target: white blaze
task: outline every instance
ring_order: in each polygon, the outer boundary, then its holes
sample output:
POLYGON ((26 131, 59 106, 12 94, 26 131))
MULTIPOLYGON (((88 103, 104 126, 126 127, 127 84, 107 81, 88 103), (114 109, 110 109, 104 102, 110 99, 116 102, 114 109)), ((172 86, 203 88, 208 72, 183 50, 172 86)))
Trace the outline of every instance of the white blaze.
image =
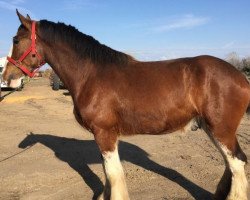
MULTIPOLYGON (((12 79, 9 85, 11 88, 16 88, 21 86, 22 81, 23 77, 16 79, 12 79)), ((13 52, 13 45, 11 45, 10 52, 9 50, 8 57, 11 57, 13 52)), ((8 62, 7 57, 6 59, 3 72, 2 72, 3 74, 5 70, 8 62)))
POLYGON ((10 82, 9 86, 12 88, 16 88, 21 86, 22 81, 23 77, 22 77, 18 79, 12 79, 10 82))
MULTIPOLYGON (((9 50, 8 57, 11 57, 13 52, 13 45, 11 45, 10 52, 9 50)), ((6 68, 8 61, 6 56, 6 59, 4 65, 3 71, 2 74, 3 74, 6 68)))

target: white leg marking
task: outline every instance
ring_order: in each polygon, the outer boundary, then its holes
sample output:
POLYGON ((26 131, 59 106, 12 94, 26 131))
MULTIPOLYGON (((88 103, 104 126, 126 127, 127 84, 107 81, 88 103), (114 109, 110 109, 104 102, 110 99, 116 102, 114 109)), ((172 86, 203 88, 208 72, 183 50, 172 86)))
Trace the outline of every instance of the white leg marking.
POLYGON ((232 173, 232 180, 231 189, 227 198, 227 200, 247 200, 247 190, 248 184, 244 169, 245 163, 237 158, 232 156, 231 152, 224 146, 222 148, 223 152, 225 152, 230 169, 232 173))
POLYGON ((99 200, 104 200, 104 194, 103 193, 96 199, 99 200))
POLYGON ((111 196, 110 200, 129 200, 129 197, 126 184, 125 178, 123 170, 119 157, 117 146, 113 152, 105 152, 103 155, 104 161, 104 165, 107 178, 109 180, 111 187, 111 196))

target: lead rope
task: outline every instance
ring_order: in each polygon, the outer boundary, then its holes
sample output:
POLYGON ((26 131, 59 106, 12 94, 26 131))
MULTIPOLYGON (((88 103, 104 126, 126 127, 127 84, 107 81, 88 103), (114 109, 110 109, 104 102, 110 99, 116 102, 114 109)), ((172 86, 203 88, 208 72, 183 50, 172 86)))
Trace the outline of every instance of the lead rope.
POLYGON ((0 89, 0 93, 1 97, 0 98, 0 102, 4 100, 5 97, 17 91, 18 89, 19 88, 15 89, 2 96, 1 93, 2 93, 2 89, 0 89))
MULTIPOLYGON (((33 144, 28 147, 16 153, 12 154, 12 155, 5 158, 1 160, 0 159, 0 163, 1 163, 14 157, 26 151, 31 148, 34 144, 33 144)), ((17 91, 19 88, 15 88, 15 89, 2 96, 1 95, 2 89, 1 84, 0 86, 0 102, 4 100, 5 97, 17 91)), ((22 86, 26 85, 28 82, 27 82, 22 85, 22 86)), ((2 78, 0 81, 0 84, 2 83, 2 78)))
POLYGON ((14 157, 26 151, 31 148, 31 147, 35 145, 36 144, 33 144, 24 149, 16 153, 12 154, 12 155, 5 158, 1 160, 0 159, 0 163, 1 163, 14 157))

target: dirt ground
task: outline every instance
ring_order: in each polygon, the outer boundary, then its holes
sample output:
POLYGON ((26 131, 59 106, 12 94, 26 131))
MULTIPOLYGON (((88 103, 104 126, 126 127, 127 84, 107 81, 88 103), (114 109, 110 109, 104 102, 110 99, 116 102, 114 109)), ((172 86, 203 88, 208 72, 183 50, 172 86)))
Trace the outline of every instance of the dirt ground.
MULTIPOLYGON (((104 180, 100 154, 94 141, 92 134, 81 128, 74 119, 72 112, 72 104, 71 99, 66 90, 52 91, 47 79, 39 78, 31 81, 22 91, 8 96, 0 105, 0 199, 45 200, 86 200, 95 199, 102 189, 104 180)), ((211 199, 211 195, 215 190, 217 184, 223 174, 224 164, 220 155, 208 138, 201 130, 194 132, 190 131, 186 133, 177 132, 173 134, 157 136, 135 136, 122 138, 119 149, 126 176, 128 188, 131 200, 158 200, 211 199)), ((238 137, 243 150, 250 160, 250 120, 245 116, 239 129, 238 137)), ((249 164, 246 168, 248 180, 250 179, 250 169, 249 164)))

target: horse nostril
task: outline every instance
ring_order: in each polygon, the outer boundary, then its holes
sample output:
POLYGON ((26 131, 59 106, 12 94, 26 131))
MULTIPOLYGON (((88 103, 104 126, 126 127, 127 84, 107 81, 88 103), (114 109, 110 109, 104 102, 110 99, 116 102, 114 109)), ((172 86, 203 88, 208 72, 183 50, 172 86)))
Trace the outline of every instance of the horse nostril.
POLYGON ((15 76, 12 74, 10 74, 7 80, 8 84, 9 85, 11 81, 11 80, 15 79, 15 76))

